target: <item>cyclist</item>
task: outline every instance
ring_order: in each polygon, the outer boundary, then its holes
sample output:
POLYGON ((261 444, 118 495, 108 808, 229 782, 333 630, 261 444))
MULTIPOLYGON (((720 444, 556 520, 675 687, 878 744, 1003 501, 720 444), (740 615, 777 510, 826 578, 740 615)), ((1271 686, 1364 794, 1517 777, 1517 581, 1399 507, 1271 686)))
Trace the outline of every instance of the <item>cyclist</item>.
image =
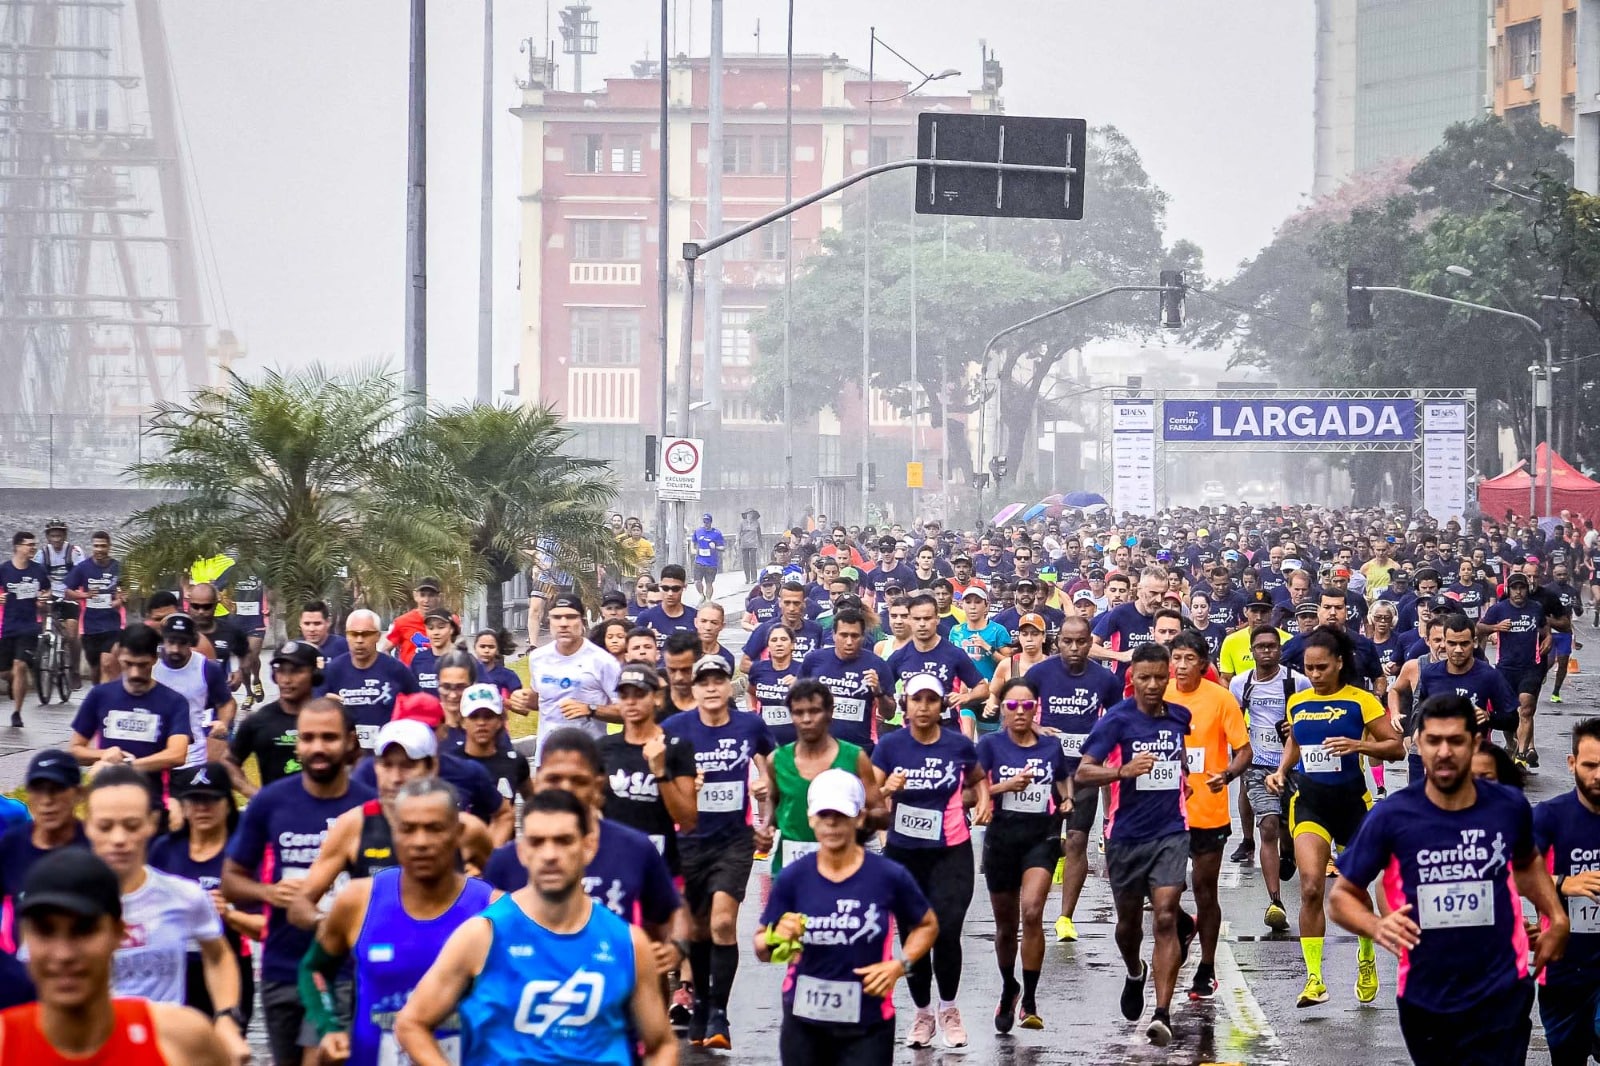
POLYGON ((52 598, 52 608, 61 627, 72 690, 76 690, 81 684, 80 616, 82 609, 79 602, 67 596, 67 580, 72 571, 87 558, 83 549, 68 540, 68 525, 63 519, 55 518, 47 522, 41 561, 49 572, 52 598))

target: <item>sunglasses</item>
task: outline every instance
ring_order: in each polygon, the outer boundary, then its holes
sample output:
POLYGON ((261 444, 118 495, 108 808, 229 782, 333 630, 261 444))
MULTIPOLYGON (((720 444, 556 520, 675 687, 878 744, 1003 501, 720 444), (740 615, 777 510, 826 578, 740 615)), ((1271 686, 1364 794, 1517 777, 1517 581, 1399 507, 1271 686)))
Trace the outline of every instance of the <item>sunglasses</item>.
POLYGON ((1014 711, 1021 710, 1031 712, 1035 710, 1038 706, 1038 700, 1034 699, 1027 699, 1023 700, 1004 700, 1004 708, 1009 711, 1014 711))
POLYGON ((684 590, 685 586, 680 584, 672 585, 663 584, 658 587, 663 592, 680 592, 684 590))

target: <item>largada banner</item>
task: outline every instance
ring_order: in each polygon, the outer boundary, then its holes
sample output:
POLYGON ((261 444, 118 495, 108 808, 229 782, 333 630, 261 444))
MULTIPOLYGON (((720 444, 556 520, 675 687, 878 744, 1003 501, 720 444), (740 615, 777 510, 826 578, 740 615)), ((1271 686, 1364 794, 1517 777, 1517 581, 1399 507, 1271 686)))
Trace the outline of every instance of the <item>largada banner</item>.
POLYGON ((1161 426, 1167 442, 1405 442, 1417 439, 1416 402, 1404 399, 1384 400, 1278 399, 1164 400, 1161 426))

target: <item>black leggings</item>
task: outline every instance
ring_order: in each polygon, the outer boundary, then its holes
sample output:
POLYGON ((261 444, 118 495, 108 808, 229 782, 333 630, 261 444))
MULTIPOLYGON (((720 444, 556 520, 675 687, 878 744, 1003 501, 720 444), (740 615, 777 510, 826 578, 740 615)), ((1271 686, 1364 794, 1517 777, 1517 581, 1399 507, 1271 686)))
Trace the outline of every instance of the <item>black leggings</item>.
POLYGON ((868 1026, 836 1026, 813 1023, 787 1016, 782 1023, 779 1039, 780 1062, 785 1066, 815 1066, 820 1063, 829 1066, 889 1066, 893 1062, 895 1049, 895 1024, 891 1019, 868 1026))
MULTIPOLYGON (((938 922, 939 932, 932 951, 910 967, 906 982, 914 1004, 920 1009, 931 1004, 931 985, 936 978, 941 1001, 954 1001, 958 993, 962 969, 962 928, 974 892, 975 871, 971 838, 959 844, 941 848, 885 848, 885 855, 904 866, 927 898, 938 922)), ((902 927, 900 933, 902 944, 911 931, 902 927)))
MULTIPOLYGON (((186 1004, 198 1010, 207 1017, 211 1017, 214 1011, 204 976, 204 966, 200 952, 190 951, 186 959, 186 1004)), ((240 986, 239 1008, 244 1016, 244 1029, 248 1029, 255 1003, 255 985, 254 972, 250 959, 235 955, 235 960, 238 965, 240 986)))

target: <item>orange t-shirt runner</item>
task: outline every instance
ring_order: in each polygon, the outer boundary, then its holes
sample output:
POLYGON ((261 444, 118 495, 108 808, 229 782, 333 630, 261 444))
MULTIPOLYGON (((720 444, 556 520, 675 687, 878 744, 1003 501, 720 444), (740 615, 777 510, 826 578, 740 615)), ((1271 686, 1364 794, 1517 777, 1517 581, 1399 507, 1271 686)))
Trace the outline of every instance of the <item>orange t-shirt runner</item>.
POLYGON ((43 1034, 39 1018, 39 1005, 34 1003, 13 1007, 0 1014, 0 1066, 169 1066, 159 1048, 157 1034, 148 1003, 144 999, 126 998, 112 1000, 114 1020, 111 1032, 105 1043, 91 1055, 69 1057, 57 1051, 43 1034))
POLYGON ((1207 775, 1226 771, 1234 750, 1243 748, 1249 741, 1249 730, 1241 708, 1230 692, 1219 684, 1202 679, 1196 691, 1184 693, 1179 690, 1176 680, 1169 681, 1164 697, 1168 702, 1188 708, 1191 715, 1190 729, 1185 738, 1190 790, 1186 808, 1189 827, 1193 829, 1217 829, 1230 825, 1229 796, 1227 789, 1214 793, 1207 784, 1207 775))

